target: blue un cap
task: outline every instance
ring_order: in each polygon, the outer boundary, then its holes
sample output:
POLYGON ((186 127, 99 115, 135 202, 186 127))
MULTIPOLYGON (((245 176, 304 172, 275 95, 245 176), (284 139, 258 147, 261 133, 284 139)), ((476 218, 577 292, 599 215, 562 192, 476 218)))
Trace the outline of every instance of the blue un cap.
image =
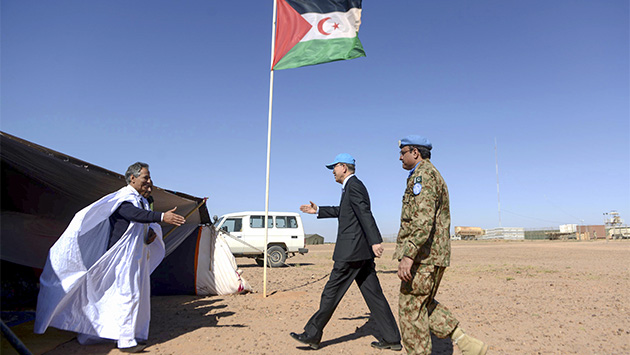
POLYGON ((346 153, 341 153, 336 156, 334 161, 330 164, 326 165, 327 168, 331 170, 334 169, 334 166, 339 163, 351 164, 353 165, 355 164, 355 160, 350 154, 346 153))
POLYGON ((408 145, 423 146, 429 149, 430 150, 432 149, 432 145, 430 141, 425 137, 417 135, 410 135, 406 137, 399 141, 399 148, 401 148, 408 145))

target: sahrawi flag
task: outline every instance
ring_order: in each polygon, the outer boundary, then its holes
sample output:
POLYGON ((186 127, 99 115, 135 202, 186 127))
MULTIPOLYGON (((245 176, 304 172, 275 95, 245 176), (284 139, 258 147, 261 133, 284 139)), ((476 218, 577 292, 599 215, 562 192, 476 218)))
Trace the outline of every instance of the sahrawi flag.
POLYGON ((274 59, 272 67, 273 70, 293 68, 335 61, 352 59, 365 56, 364 50, 358 38, 358 32, 361 21, 361 0, 277 0, 277 22, 274 59))

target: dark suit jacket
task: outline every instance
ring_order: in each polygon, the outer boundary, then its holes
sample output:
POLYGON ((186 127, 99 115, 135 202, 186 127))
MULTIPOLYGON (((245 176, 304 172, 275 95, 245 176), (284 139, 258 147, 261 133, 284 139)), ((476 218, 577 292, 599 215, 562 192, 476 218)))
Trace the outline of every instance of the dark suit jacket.
POLYGON ((351 176, 347 182, 339 206, 320 206, 317 218, 338 218, 338 231, 336 243, 333 255, 333 261, 354 261, 365 260, 374 258, 374 254, 371 246, 383 242, 375 220, 371 212, 369 196, 366 187, 356 176, 351 176))
POLYGON ((111 228, 110 229, 110 236, 108 244, 108 249, 112 247, 122 236, 128 228, 131 221, 142 223, 160 222, 161 220, 162 213, 143 209, 134 206, 129 202, 123 202, 114 213, 110 216, 109 220, 111 228))

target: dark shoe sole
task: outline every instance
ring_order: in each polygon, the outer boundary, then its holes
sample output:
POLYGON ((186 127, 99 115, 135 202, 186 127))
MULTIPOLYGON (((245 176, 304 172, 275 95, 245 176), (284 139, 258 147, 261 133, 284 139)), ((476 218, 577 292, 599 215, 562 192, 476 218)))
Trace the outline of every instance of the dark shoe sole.
POLYGON ((306 342, 301 339, 299 339, 299 334, 294 333, 290 333, 290 336, 297 341, 303 344, 307 345, 314 350, 318 350, 320 346, 320 344, 306 342))
POLYGON ((146 344, 139 344, 137 345, 132 347, 126 348, 117 348, 121 351, 127 353, 139 353, 143 351, 147 346, 146 344))
POLYGON ((401 351, 402 349, 402 345, 400 344, 381 344, 377 342, 370 343, 372 347, 377 349, 386 350, 401 351))

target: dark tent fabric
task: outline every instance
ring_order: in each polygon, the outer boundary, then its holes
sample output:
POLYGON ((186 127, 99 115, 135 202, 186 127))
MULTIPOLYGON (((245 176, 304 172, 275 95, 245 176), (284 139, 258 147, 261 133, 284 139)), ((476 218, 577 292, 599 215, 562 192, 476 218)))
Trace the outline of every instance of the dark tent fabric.
POLYGON ((196 259, 198 239, 200 232, 200 227, 193 230, 187 238, 182 242, 180 246, 168 255, 164 259, 153 273, 151 279, 151 291, 152 295, 157 295, 196 294, 195 283, 196 285, 196 259))
MULTIPOLYGON (((5 280, 11 280, 17 285, 25 284, 23 278, 38 278, 38 271, 43 268, 50 248, 66 228, 76 212, 104 196, 126 185, 123 175, 105 169, 13 136, 0 131, 1 184, 0 253, 2 264, 2 305, 4 309, 10 302, 5 296, 20 297, 18 289, 13 289, 11 285, 5 285, 5 280), (22 271, 19 277, 14 274, 15 270, 22 271)), ((186 224, 178 228, 162 223, 167 255, 176 250, 199 225, 211 223, 204 199, 155 187, 152 193, 155 211, 166 211, 176 206, 179 214, 188 215, 186 224)))
MULTIPOLYGON (((2 260, 37 268, 43 268, 48 250, 69 224, 75 213, 104 196, 126 185, 124 176, 12 136, 0 131, 1 178, 2 182, 1 200, 2 216, 2 260)), ((194 210, 204 199, 155 187, 153 194, 155 211, 165 211, 177 206, 178 213, 185 215, 194 210)), ((195 225, 211 223, 205 203, 197 211, 187 218, 187 225, 195 225)), ((167 245, 167 251, 174 249, 169 243, 179 238, 174 238, 179 231, 175 230, 165 241, 167 245)), ((174 226, 163 224, 163 232, 166 236, 174 226)))

